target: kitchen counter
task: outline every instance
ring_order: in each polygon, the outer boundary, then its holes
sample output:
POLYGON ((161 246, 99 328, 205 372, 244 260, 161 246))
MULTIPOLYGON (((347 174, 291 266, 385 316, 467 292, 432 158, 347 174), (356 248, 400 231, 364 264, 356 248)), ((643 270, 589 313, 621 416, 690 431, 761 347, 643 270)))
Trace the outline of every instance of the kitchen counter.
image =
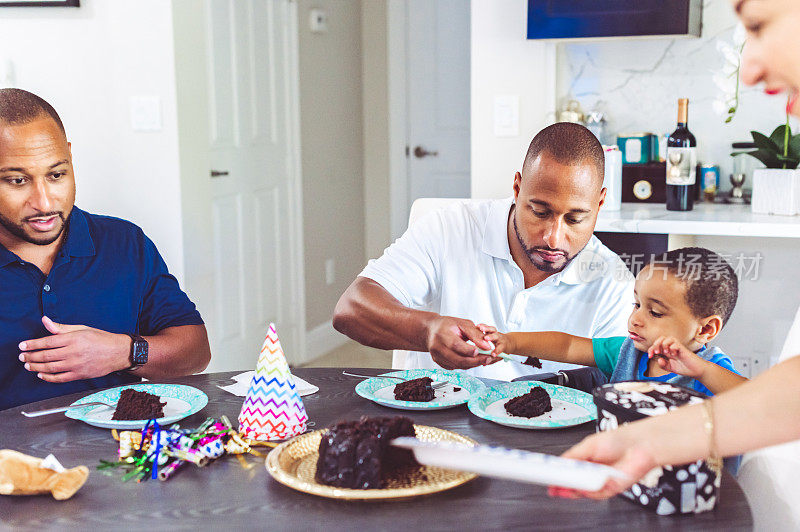
POLYGON ((697 203, 692 211, 685 212, 667 211, 662 203, 654 204, 623 203, 620 211, 609 211, 601 209, 596 226, 596 231, 611 232, 720 236, 757 237, 800 238, 800 216, 787 216, 752 214, 750 205, 734 205, 697 203))

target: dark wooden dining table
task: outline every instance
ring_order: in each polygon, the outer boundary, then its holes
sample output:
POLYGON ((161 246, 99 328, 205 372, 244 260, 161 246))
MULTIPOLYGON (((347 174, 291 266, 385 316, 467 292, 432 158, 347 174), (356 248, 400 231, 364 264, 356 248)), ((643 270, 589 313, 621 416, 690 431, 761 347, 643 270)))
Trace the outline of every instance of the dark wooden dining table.
MULTIPOLYGON (((203 468, 185 467, 167 481, 123 482, 118 471, 110 476, 94 469, 101 459, 114 460, 118 447, 108 430, 93 427, 58 414, 33 418, 23 417, 19 411, 42 409, 68 404, 86 394, 75 394, 0 411, 0 449, 12 449, 38 457, 54 454, 66 468, 84 464, 92 470, 86 483, 72 499, 58 502, 49 496, 0 496, 0 525, 24 529, 49 529, 226 530, 476 530, 480 529, 709 530, 752 529, 753 523, 748 503, 735 478, 725 471, 717 509, 697 515, 664 517, 648 512, 620 497, 605 501, 555 499, 548 496, 546 487, 481 477, 450 491, 408 500, 379 502, 356 502, 327 499, 297 492, 271 479, 263 464, 263 458, 246 457, 255 466, 246 470, 236 458, 226 456, 203 468)), ((294 374, 319 387, 319 392, 302 398, 310 418, 320 429, 335 421, 367 415, 380 416, 406 414, 420 424, 451 430, 481 442, 559 455, 595 429, 592 423, 559 430, 522 430, 500 426, 472 415, 465 405, 431 412, 403 412, 383 407, 357 396, 353 390, 359 379, 343 376, 340 368, 298 368, 294 374)), ((235 372, 194 375, 164 382, 187 384, 205 391, 210 401, 204 410, 180 422, 183 427, 195 427, 209 417, 225 415, 235 422, 243 399, 216 387, 230 383, 235 372)), ((357 373, 380 374, 380 369, 352 369, 357 373)))

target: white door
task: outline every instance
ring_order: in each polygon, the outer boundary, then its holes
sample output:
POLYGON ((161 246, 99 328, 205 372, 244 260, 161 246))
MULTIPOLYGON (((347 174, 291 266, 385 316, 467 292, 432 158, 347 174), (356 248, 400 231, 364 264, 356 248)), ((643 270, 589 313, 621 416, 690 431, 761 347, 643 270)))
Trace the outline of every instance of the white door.
POLYGON ((470 0, 408 0, 407 64, 408 152, 408 213, 414 200, 421 197, 445 197, 465 198, 470 196, 470 0))
POLYGON ((296 87, 292 60, 296 38, 291 34, 293 12, 288 0, 207 0, 209 111, 210 120, 211 210, 213 230, 213 255, 215 278, 215 312, 210 324, 216 369, 222 369, 218 360, 225 360, 225 369, 247 369, 254 368, 269 322, 275 322, 288 361, 301 359, 301 303, 298 299, 298 278, 302 273, 294 251, 301 243, 296 240, 298 193, 293 159, 296 148, 294 138, 292 90, 296 87))

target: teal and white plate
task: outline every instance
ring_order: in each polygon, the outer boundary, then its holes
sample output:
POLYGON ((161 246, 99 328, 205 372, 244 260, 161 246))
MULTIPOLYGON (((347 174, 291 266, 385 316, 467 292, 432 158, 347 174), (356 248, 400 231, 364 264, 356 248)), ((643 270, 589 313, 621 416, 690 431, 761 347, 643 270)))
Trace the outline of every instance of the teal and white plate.
MULTIPOLYGON (((208 404, 208 396, 200 390, 190 386, 175 384, 141 383, 99 391, 75 401, 72 405, 77 405, 97 401, 115 405, 119 399, 122 390, 129 388, 159 396, 166 404, 163 410, 165 415, 156 421, 161 425, 168 425, 198 412, 208 404)), ((104 406, 90 406, 83 408, 71 408, 64 413, 67 417, 81 421, 93 426, 104 428, 126 430, 142 429, 149 420, 111 420, 115 408, 104 406)))
POLYGON ((434 410, 450 408, 466 403, 471 398, 482 393, 486 387, 480 380, 472 376, 459 372, 437 369, 415 369, 386 373, 384 377, 375 377, 360 382, 355 389, 357 394, 380 405, 405 410, 434 410), (450 384, 435 390, 435 395, 433 400, 429 402, 403 401, 394 398, 394 386, 402 381, 385 377, 395 376, 410 379, 429 377, 435 382, 446 381, 450 384))
POLYGON ((571 388, 535 381, 522 381, 501 384, 489 388, 483 393, 472 398, 468 403, 469 410, 478 417, 506 426, 527 429, 553 429, 567 427, 582 424, 596 419, 597 415, 596 407, 590 394, 571 388), (552 410, 538 417, 528 418, 512 416, 505 411, 504 405, 509 400, 527 393, 535 386, 543 387, 551 397, 552 410))

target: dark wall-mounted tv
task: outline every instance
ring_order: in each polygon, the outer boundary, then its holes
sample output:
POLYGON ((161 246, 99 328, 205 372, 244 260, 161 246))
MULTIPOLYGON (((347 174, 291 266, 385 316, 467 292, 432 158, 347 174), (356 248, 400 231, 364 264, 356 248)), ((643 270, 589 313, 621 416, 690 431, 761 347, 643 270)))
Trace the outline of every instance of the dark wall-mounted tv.
POLYGON ((679 35, 699 37, 701 32, 702 0, 528 0, 527 39, 569 39, 613 37, 656 36, 679 35))

